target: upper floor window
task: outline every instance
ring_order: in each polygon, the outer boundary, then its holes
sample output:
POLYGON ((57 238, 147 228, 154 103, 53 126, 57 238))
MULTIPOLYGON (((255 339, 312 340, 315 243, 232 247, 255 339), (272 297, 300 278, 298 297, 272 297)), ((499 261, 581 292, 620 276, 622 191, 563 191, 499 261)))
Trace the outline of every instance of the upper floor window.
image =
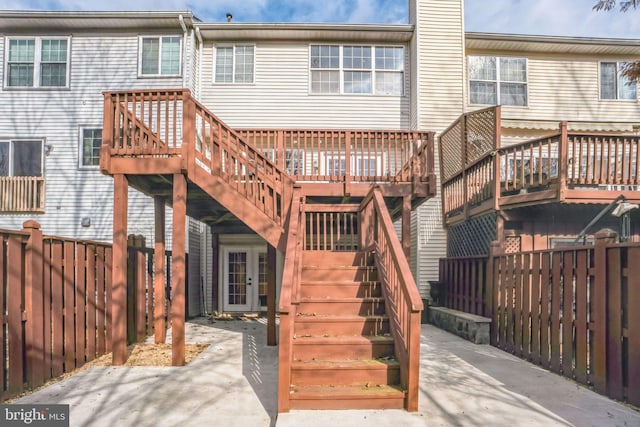
POLYGON ((215 52, 214 83, 254 83, 255 59, 255 47, 251 45, 235 45, 233 46, 219 46, 215 48, 215 52))
POLYGON ((623 62, 600 62, 600 99, 612 99, 637 100, 636 86, 636 82, 630 80, 622 74, 622 70, 626 64, 623 62))
POLYGON ((32 88, 68 87, 69 38, 53 38, 33 37, 31 38, 12 38, 8 39, 6 56, 7 60, 6 73, 6 87, 32 88))
POLYGON ((0 140, 0 176, 42 176, 43 166, 42 148, 43 144, 41 140, 0 140))
POLYGON ((404 48, 395 46, 319 45, 310 45, 310 92, 316 94, 366 94, 389 95, 402 95, 404 87, 404 48))
POLYGON ((475 104, 524 106, 528 105, 527 86, 527 62, 526 58, 481 56, 468 56, 469 76, 469 103, 475 104))
POLYGON ((182 51, 181 46, 181 37, 177 36, 165 36, 161 37, 141 37, 140 42, 140 75, 145 76, 179 76, 181 72, 181 56, 182 51))
POLYGON ((100 155, 100 148, 102 144, 102 128, 80 128, 80 167, 83 168, 95 167, 99 165, 100 155))

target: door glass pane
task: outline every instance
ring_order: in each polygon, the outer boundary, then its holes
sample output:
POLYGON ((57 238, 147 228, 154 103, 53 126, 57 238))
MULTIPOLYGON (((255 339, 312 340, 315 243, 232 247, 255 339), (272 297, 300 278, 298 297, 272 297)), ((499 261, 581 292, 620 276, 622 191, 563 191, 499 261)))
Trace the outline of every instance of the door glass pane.
POLYGON ((262 252, 258 254, 258 279, 259 287, 258 291, 259 293, 259 297, 260 307, 265 307, 267 304, 267 292, 268 288, 267 269, 266 253, 262 252))
POLYGON ((42 176, 42 155, 41 151, 42 143, 39 141, 14 141, 13 158, 13 176, 42 176))
POLYGON ((228 304, 243 305, 247 304, 247 252, 229 252, 228 265, 228 304))

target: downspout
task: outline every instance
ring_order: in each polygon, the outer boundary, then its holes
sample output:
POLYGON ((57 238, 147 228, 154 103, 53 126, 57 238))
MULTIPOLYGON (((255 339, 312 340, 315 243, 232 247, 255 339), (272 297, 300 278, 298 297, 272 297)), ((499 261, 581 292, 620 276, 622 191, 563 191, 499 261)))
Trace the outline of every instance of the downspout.
POLYGON ((199 27, 195 27, 195 32, 199 45, 199 49, 198 56, 199 54, 198 73, 198 78, 196 90, 197 90, 196 96, 199 97, 201 88, 202 77, 203 55, 204 45, 201 33, 199 27))
POLYGON ((181 27, 183 31, 183 51, 182 49, 183 57, 183 61, 188 65, 184 67, 185 71, 183 77, 183 87, 189 88, 188 83, 188 76, 190 75, 191 61, 186 61, 185 54, 187 51, 187 28, 182 14, 179 14, 178 19, 181 27))

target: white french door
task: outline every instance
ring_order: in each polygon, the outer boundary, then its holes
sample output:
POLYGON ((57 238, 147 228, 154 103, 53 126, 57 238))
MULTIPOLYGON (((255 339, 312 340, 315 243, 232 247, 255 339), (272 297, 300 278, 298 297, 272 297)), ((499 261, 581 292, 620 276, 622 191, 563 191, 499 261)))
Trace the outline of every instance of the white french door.
POLYGON ((266 248, 259 246, 246 246, 238 247, 228 246, 223 248, 223 281, 223 296, 224 302, 223 307, 224 311, 257 311, 266 309, 267 277, 266 254, 266 248))

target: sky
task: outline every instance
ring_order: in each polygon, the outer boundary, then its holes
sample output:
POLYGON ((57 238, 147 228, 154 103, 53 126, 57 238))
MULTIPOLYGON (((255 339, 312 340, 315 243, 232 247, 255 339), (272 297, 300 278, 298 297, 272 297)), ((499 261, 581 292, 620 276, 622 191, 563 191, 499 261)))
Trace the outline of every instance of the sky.
MULTIPOLYGON (((226 12, 232 13, 234 22, 315 22, 404 24, 408 22, 408 0, 134 0, 0 0, 0 10, 23 9, 56 10, 192 10, 197 17, 204 21, 211 22, 225 21, 226 12)), ((624 38, 640 38, 640 10, 622 13, 617 10, 609 12, 596 12, 591 9, 597 0, 465 0, 465 31, 523 34, 624 38)))

